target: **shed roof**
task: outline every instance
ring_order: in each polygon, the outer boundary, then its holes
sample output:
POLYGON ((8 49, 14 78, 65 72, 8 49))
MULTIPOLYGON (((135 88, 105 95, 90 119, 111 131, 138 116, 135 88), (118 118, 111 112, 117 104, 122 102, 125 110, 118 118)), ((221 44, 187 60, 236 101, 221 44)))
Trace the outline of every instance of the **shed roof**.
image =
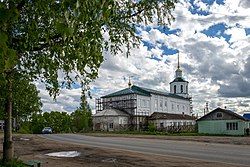
POLYGON ((175 94, 159 91, 147 88, 140 87, 135 85, 134 85, 132 86, 130 87, 132 88, 126 88, 116 92, 103 96, 102 98, 114 97, 119 96, 132 94, 136 94, 146 96, 151 96, 153 94, 160 95, 168 97, 178 98, 180 99, 189 100, 189 99, 175 94))
POLYGON ((247 121, 249 120, 236 113, 230 110, 223 109, 218 107, 219 108, 217 108, 214 110, 205 115, 197 120, 198 121, 206 120, 206 118, 210 116, 212 114, 216 112, 220 112, 228 114, 236 118, 242 120, 247 121))
POLYGON ((95 117, 110 116, 130 116, 125 112, 120 110, 114 109, 106 109, 104 110, 103 110, 93 115, 95 117))
POLYGON ((189 115, 183 114, 177 114, 167 113, 155 112, 148 118, 151 120, 161 119, 172 120, 195 120, 195 117, 189 115))

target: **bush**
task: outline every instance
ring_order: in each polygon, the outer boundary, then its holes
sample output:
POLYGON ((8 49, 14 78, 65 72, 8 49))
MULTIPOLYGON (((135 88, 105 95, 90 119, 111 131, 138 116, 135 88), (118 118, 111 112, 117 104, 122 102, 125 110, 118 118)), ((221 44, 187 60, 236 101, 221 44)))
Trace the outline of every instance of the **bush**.
POLYGON ((13 159, 12 161, 5 163, 1 160, 0 165, 0 167, 25 167, 25 165, 22 161, 17 159, 13 159))
POLYGON ((29 123, 25 123, 23 124, 22 124, 20 129, 18 131, 19 133, 24 134, 28 134, 32 133, 32 132, 29 127, 31 127, 27 124, 29 123))
POLYGON ((149 123, 148 127, 148 131, 151 132, 155 132, 156 131, 156 127, 153 123, 149 123))

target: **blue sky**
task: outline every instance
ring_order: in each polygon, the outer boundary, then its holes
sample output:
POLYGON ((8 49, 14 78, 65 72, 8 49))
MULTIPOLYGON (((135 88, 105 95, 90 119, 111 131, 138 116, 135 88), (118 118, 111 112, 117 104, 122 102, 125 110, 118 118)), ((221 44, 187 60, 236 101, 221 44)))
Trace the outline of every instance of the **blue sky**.
MULTIPOLYGON (((185 78, 189 81, 190 92, 193 97, 194 105, 194 112, 201 114, 207 101, 209 104, 209 108, 222 107, 226 106, 230 109, 239 113, 250 111, 250 91, 246 88, 250 87, 250 30, 249 21, 250 23, 250 1, 246 0, 180 0, 180 3, 176 4, 176 9, 172 12, 176 19, 169 27, 157 26, 153 23, 146 26, 138 26, 137 33, 142 37, 142 41, 139 47, 131 50, 131 56, 127 58, 125 54, 121 53, 115 56, 107 52, 103 53, 106 61, 101 66, 99 73, 99 78, 94 81, 90 86, 93 99, 89 99, 90 106, 94 109, 95 98, 99 97, 117 90, 127 87, 128 76, 133 76, 132 79, 133 84, 163 91, 169 91, 169 82, 173 80, 176 67, 177 57, 177 53, 180 53, 181 66, 185 78)), ((38 88, 40 88, 43 105, 43 111, 57 110, 71 112, 79 105, 81 91, 78 85, 74 85, 72 90, 63 90, 55 103, 43 90, 42 86, 38 84, 38 88)))

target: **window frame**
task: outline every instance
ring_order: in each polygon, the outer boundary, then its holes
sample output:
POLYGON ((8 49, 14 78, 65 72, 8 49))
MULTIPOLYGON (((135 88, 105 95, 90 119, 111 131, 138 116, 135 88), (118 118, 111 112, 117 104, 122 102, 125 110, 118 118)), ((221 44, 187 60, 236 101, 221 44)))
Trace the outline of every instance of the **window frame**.
POLYGON ((114 123, 109 123, 109 129, 114 129, 114 123))
POLYGON ((238 130, 238 122, 226 122, 226 129, 229 131, 234 130, 238 130))
POLYGON ((154 107, 157 112, 158 109, 158 99, 155 99, 154 103, 154 107))
POLYGON ((216 118, 222 118, 223 116, 224 115, 220 112, 217 112, 216 114, 216 118))
POLYGON ((174 85, 174 94, 176 94, 177 87, 178 86, 174 85))

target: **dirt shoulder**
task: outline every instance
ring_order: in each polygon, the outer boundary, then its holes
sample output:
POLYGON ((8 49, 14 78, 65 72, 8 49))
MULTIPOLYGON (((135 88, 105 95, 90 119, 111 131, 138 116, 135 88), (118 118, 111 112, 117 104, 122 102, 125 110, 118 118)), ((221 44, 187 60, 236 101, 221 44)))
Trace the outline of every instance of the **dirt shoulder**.
MULTIPOLYGON (((217 162, 211 162, 203 161, 195 159, 189 159, 180 157, 176 157, 165 155, 145 154, 128 151, 124 151, 112 149, 106 149, 91 147, 85 145, 73 144, 58 142, 53 141, 42 138, 36 135, 14 135, 15 156, 22 160, 26 161, 31 160, 38 160, 42 162, 42 167, 72 167, 70 166, 79 167, 85 167, 118 167, 135 167, 133 166, 142 167, 146 166, 149 167, 156 167, 160 166, 173 167, 212 167, 223 167, 236 166, 231 164, 225 164, 217 162), (77 151, 81 153, 80 157, 68 158, 59 158, 46 156, 45 154, 59 151, 77 151)), ((2 157, 2 147, 0 147, 0 153, 2 157)), ((0 143, 2 146, 2 137, 0 143)))
POLYGON ((94 136, 99 137, 118 137, 133 138, 152 139, 170 140, 185 141, 193 141, 200 142, 215 143, 230 144, 243 145, 250 145, 250 136, 245 137, 241 137, 235 136, 236 137, 226 136, 175 136, 157 135, 143 135, 125 134, 121 134, 103 133, 85 133, 84 135, 94 136))

